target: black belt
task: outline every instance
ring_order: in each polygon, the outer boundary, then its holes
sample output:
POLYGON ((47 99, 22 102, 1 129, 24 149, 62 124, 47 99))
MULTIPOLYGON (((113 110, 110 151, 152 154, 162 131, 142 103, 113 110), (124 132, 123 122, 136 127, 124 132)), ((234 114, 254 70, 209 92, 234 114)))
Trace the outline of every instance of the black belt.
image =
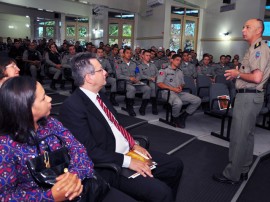
POLYGON ((237 93, 260 93, 264 91, 260 91, 255 89, 237 89, 237 91, 236 89, 237 93))

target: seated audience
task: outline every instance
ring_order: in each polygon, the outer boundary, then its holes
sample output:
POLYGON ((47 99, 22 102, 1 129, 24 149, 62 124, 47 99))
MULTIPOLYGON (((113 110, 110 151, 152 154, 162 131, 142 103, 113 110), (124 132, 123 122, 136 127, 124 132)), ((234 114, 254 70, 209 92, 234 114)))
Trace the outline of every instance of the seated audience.
POLYGON ((0 68, 0 88, 2 84, 9 78, 19 76, 19 74, 20 70, 16 64, 16 61, 10 58, 6 61, 1 61, 0 68))
MULTIPOLYGON (((28 47, 28 49, 24 51, 23 56, 23 60, 25 63, 25 73, 30 73, 33 78, 37 80, 38 74, 42 73, 41 72, 41 65, 42 57, 39 51, 36 50, 36 46, 35 43, 31 42, 28 47)), ((39 77, 40 81, 42 81, 41 77, 40 79, 39 77)))
MULTIPOLYGON (((55 85, 56 85, 57 80, 59 80, 62 76, 62 72, 61 55, 58 53, 56 45, 53 43, 52 43, 48 46, 49 50, 45 55, 45 61, 48 68, 50 74, 53 74, 53 78, 51 84, 50 83, 50 88, 53 90, 57 90, 55 85)), ((62 79, 60 88, 64 90, 65 88, 65 81, 66 80, 62 79)))
POLYGON ((150 51, 146 50, 143 53, 142 58, 142 62, 139 66, 140 74, 140 79, 145 79, 148 81, 148 85, 151 89, 151 98, 150 98, 152 105, 152 114, 156 115, 158 114, 156 98, 156 79, 158 74, 158 70, 156 66, 152 63, 150 62, 151 56, 151 55, 150 51))
POLYGON ((225 70, 226 70, 230 69, 228 65, 227 67, 226 61, 226 57, 225 55, 221 55, 220 58, 220 59, 219 63, 214 64, 213 67, 215 77, 217 75, 223 75, 225 74, 225 70))
MULTIPOLYGON (((82 180, 93 177, 93 163, 89 158, 83 145, 77 141, 69 131, 65 128, 56 119, 49 117, 51 106, 51 98, 45 95, 43 87, 33 79, 29 77, 16 77, 8 80, 3 84, 0 90, 0 132, 0 145, 1 149, 0 168, 0 195, 1 201, 66 201, 71 200, 80 195, 83 189, 82 180), (51 188, 46 188, 39 186, 33 178, 28 169, 26 164, 27 160, 38 156, 37 148, 35 145, 35 138, 45 138, 47 144, 40 142, 40 151, 42 154, 47 146, 53 151, 61 147, 58 137, 48 135, 53 134, 63 139, 71 159, 67 172, 57 177, 56 182, 51 188)), ((105 197, 104 201, 135 201, 128 196, 112 188, 105 197)))
POLYGON ((201 64, 197 67, 197 71, 198 75, 205 75, 210 77, 213 82, 214 82, 214 78, 215 74, 214 69, 210 64, 210 59, 208 54, 204 54, 201 64))
POLYGON ((71 96, 66 99, 60 110, 60 118, 64 125, 69 128, 76 138, 86 147, 88 154, 95 163, 114 163, 121 167, 130 169, 140 173, 141 175, 133 179, 129 179, 123 175, 118 176, 113 172, 106 169, 101 169, 97 171, 113 186, 126 193, 139 201, 166 202, 172 202, 176 196, 177 191, 183 168, 182 161, 179 159, 168 155, 153 151, 148 151, 135 143, 133 137, 117 122, 117 113, 104 94, 99 93, 101 88, 106 84, 106 72, 101 66, 97 59, 93 58, 88 54, 76 55, 72 68, 75 84, 79 86, 71 96), (137 150, 157 162, 157 168, 151 171, 147 163, 130 157, 125 154, 131 150, 137 150))
MULTIPOLYGON (((186 119, 189 115, 193 114, 200 105, 202 100, 198 97, 189 93, 185 92, 182 91, 185 84, 184 80, 184 76, 182 72, 178 67, 181 63, 181 59, 180 55, 176 54, 172 56, 172 57, 170 66, 165 69, 161 69, 158 76, 157 81, 157 86, 162 89, 169 89, 170 91, 169 103, 171 104, 172 108, 172 116, 173 120, 172 121, 177 127, 181 128, 185 128, 185 123, 186 119), (185 111, 181 114, 182 105, 183 107, 183 102, 188 102, 189 104, 185 111)), ((162 92, 162 96, 165 100, 167 97, 167 92, 162 92)))
POLYGON ((182 55, 182 61, 180 67, 180 68, 182 71, 184 75, 184 76, 188 76, 194 78, 194 80, 197 76, 197 73, 195 65, 190 62, 189 61, 189 55, 188 57, 189 53, 186 51, 184 51, 182 55))
POLYGON ((125 48, 123 54, 123 62, 117 65, 116 71, 117 79, 122 79, 126 80, 126 104, 127 110, 130 116, 136 116, 136 114, 133 107, 134 106, 134 102, 136 91, 138 92, 138 91, 143 93, 141 106, 139 110, 139 111, 141 115, 145 115, 145 110, 149 101, 151 92, 151 88, 148 86, 140 83, 140 79, 139 68, 137 68, 136 64, 131 60, 132 54, 132 52, 130 48, 125 48))

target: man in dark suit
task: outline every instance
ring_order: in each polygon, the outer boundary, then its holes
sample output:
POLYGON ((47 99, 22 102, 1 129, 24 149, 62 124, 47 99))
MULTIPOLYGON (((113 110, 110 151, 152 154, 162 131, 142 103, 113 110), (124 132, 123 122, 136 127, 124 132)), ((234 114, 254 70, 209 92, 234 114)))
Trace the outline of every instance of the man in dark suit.
POLYGON ((173 201, 176 195, 183 168, 182 160, 164 154, 153 151, 149 152, 138 145, 132 145, 133 139, 128 132, 128 138, 123 134, 115 122, 111 121, 110 117, 106 115, 105 111, 101 106, 98 95, 117 121, 117 115, 114 109, 108 100, 103 94, 99 93, 100 89, 106 84, 106 72, 101 66, 97 59, 93 58, 88 54, 79 54, 73 58, 72 72, 75 83, 79 87, 64 103, 60 111, 60 120, 87 149, 88 154, 94 163, 114 163, 120 166, 139 172, 142 175, 134 179, 129 179, 121 175, 117 178, 116 174, 105 169, 98 171, 111 185, 128 194, 138 200, 147 201, 173 201), (130 149, 135 149, 157 162, 157 168, 151 171, 147 163, 135 159, 125 155, 130 149))

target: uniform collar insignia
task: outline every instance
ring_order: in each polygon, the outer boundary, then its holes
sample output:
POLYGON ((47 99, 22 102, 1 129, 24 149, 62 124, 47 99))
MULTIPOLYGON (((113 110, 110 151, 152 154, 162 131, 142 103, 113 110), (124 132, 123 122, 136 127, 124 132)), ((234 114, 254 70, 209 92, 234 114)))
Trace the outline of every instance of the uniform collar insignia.
POLYGON ((254 49, 255 49, 261 46, 261 42, 259 42, 255 44, 254 49))

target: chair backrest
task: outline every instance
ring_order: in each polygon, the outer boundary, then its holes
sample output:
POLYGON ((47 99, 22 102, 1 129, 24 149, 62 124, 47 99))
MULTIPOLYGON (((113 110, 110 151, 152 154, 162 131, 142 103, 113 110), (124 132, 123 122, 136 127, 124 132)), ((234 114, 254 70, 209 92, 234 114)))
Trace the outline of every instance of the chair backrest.
POLYGON ((197 92, 198 96, 202 98, 210 96, 209 95, 209 88, 211 87, 212 83, 211 79, 208 76, 204 75, 198 75, 197 78, 197 90, 198 90, 197 92))
POLYGON ((185 85, 183 91, 188 92, 194 95, 197 95, 197 91, 195 83, 193 78, 189 76, 184 76, 185 85))
MULTIPOLYGON (((222 83, 216 83, 212 85, 211 85, 209 94, 210 104, 210 109, 215 109, 219 109, 219 105, 217 100, 215 102, 215 99, 219 99, 217 98, 220 96, 225 96, 223 97, 228 96, 229 98, 229 91, 226 85, 222 83), (214 102, 213 104, 211 103, 214 102), (211 107, 212 105, 212 108, 211 107)), ((223 101, 220 101, 220 105, 222 102, 223 101)))
POLYGON ((226 84, 227 82, 226 77, 223 75, 217 75, 215 78, 215 83, 222 83, 226 84))

